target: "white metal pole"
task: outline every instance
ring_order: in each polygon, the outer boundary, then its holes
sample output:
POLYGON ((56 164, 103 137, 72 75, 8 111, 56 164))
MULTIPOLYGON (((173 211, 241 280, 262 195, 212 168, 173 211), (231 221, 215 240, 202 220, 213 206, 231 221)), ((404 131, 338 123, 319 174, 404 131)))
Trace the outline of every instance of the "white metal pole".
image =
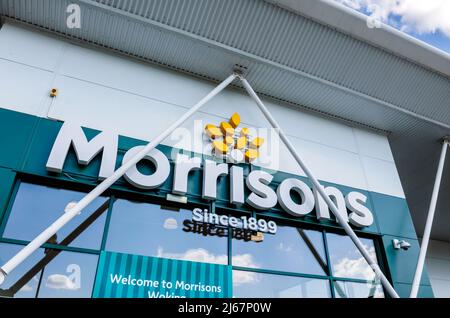
POLYGON ((190 117, 205 104, 230 84, 238 75, 232 74, 215 88, 201 100, 193 106, 182 116, 177 120, 168 128, 148 144, 132 158, 126 162, 109 177, 103 181, 84 197, 68 211, 64 214, 33 240, 0 268, 0 286, 4 280, 6 275, 10 273, 14 269, 37 249, 45 243, 60 229, 84 209, 88 205, 98 197, 126 173, 129 168, 136 164, 155 147, 166 138, 178 127, 190 117))
POLYGON ((447 150, 449 144, 449 140, 444 140, 442 146, 440 158, 436 175, 431 199, 430 203, 425 227, 424 231, 417 265, 414 277, 411 291, 410 298, 416 298, 418 293, 424 265, 426 255, 430 237, 431 230, 438 198, 443 171, 447 150))
POLYGON ((241 77, 240 78, 243 84, 248 93, 254 100, 274 129, 275 128, 279 133, 280 137, 305 173, 311 181, 318 192, 325 201, 335 216, 339 223, 350 237, 358 249, 379 278, 380 278, 381 282, 391 297, 400 298, 377 264, 372 258, 347 222, 343 218, 340 214, 336 206, 320 185, 314 175, 305 164, 278 124, 245 78, 241 77))

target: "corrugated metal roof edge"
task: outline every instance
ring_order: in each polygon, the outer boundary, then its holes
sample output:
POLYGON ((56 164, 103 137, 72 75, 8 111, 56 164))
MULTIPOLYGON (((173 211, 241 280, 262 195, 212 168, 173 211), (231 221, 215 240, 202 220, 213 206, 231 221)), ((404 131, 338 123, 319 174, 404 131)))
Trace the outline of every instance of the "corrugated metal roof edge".
POLYGON ((344 6, 331 0, 263 0, 294 13, 305 17, 332 28, 374 46, 419 65, 434 72, 438 73, 450 79, 450 54, 415 38, 392 27, 383 23, 377 28, 369 28, 367 24, 367 16, 350 8, 344 6))
MULTIPOLYGON (((12 17, 4 16, 0 16, 0 28, 5 23, 17 24, 43 32, 48 35, 61 37, 75 45, 84 46, 90 48, 94 47, 100 50, 104 50, 112 54, 116 54, 142 62, 156 65, 189 75, 215 84, 220 83, 222 79, 218 79, 186 69, 178 67, 145 57, 127 52, 113 47, 103 45, 95 42, 54 30, 45 27, 12 17)), ((365 129, 385 135, 391 134, 391 132, 383 129, 333 114, 316 109, 297 103, 260 92, 257 94, 275 102, 294 109, 301 109, 307 112, 321 117, 338 121, 351 127, 355 127, 365 129)), ((237 85, 232 83, 230 87, 246 94, 244 89, 241 85, 237 85)))

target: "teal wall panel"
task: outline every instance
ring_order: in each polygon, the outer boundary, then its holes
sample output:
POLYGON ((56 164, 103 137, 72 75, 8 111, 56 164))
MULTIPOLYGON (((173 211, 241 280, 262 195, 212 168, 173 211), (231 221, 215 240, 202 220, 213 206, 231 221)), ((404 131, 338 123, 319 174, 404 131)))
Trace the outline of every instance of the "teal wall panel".
MULTIPOLYGON (((373 224, 371 226, 367 227, 362 230, 363 232, 378 233, 379 233, 378 216, 375 212, 374 206, 371 195, 371 192, 364 190, 350 187, 333 183, 325 182, 321 181, 322 184, 326 186, 332 186, 337 188, 345 195, 346 195, 350 192, 355 191, 357 191, 364 194, 367 198, 366 204, 365 205, 373 212, 374 220, 373 224)), ((358 228, 357 227, 353 227, 353 229, 357 230, 358 228)))
POLYGON ((0 109, 0 150, 2 155, 0 157, 0 166, 14 169, 18 169, 25 155, 32 137, 35 126, 40 118, 4 109, 0 109))
MULTIPOLYGON (((75 152, 70 150, 64 165, 62 174, 48 172, 45 167, 47 161, 54 141, 62 124, 61 122, 41 119, 37 125, 33 141, 30 145, 22 166, 18 171, 29 174, 68 180, 76 180, 87 184, 94 185, 99 184, 98 176, 101 160, 101 154, 97 155, 88 166, 82 166, 77 163, 75 152)), ((124 188, 124 190, 140 193, 157 194, 162 191, 171 189, 172 179, 172 174, 158 190, 141 190, 129 187, 127 182, 122 178, 115 184, 115 188, 124 188)), ((116 162, 116 168, 120 166, 123 156, 128 149, 136 146, 145 144, 145 141, 134 140, 130 138, 120 136, 119 141, 119 149, 116 162)), ((88 140, 96 136, 100 132, 92 129, 83 128, 88 140)), ((170 151, 169 147, 161 146, 157 147, 167 155, 170 151)))
MULTIPOLYGON (((61 122, 42 119, 37 124, 32 142, 29 146, 23 165, 19 170, 24 173, 61 179, 77 181, 92 185, 98 184, 98 173, 102 156, 98 155, 88 166, 81 166, 77 164, 76 156, 73 150, 70 151, 64 166, 62 174, 48 172, 45 167, 49 155, 54 141, 61 126, 61 122)), ((156 195, 164 198, 166 193, 170 192, 173 181, 173 168, 172 173, 162 186, 154 190, 142 190, 130 187, 124 179, 120 179, 113 188, 145 195, 156 195)), ((190 202, 201 202, 202 175, 200 171, 195 171, 190 173, 188 198, 190 202)), ((229 179, 221 176, 217 185, 218 199, 216 203, 218 207, 230 207, 229 200, 229 179)), ((145 144, 147 142, 127 137, 119 136, 119 150, 115 167, 119 166, 126 151, 132 147, 145 144)), ((337 228, 341 227, 333 220, 317 220, 314 211, 309 215, 303 218, 301 222, 331 226, 337 228)), ((310 185, 309 179, 282 172, 275 172, 272 186, 275 191, 281 180, 290 177, 298 178, 310 185)), ((367 191, 330 183, 323 184, 337 187, 345 194, 351 191, 361 191, 368 197, 367 206, 373 211, 373 206, 370 196, 367 191)), ((291 217, 277 204, 273 211, 264 214, 288 220, 300 221, 299 219, 291 217)), ((193 156, 200 156, 199 154, 191 153, 180 150, 175 150, 167 146, 161 145, 157 147, 170 158, 178 151, 193 156)), ((376 218, 374 224, 366 228, 355 228, 355 230, 368 233, 379 233, 376 218)), ((83 128, 84 132, 89 140, 99 133, 100 131, 83 128)), ((233 207, 245 212, 251 212, 252 208, 246 204, 233 207)), ((240 165, 244 167, 245 175, 249 173, 249 165, 240 165)))
MULTIPOLYGON (((33 141, 30 145, 23 165, 20 170, 21 172, 44 176, 51 176, 60 177, 60 174, 52 173, 48 172, 45 167, 48 158, 57 135, 62 124, 61 122, 41 119, 37 125, 33 141)), ((73 150, 71 150, 63 167, 63 172, 85 177, 92 180, 96 181, 100 165, 100 154, 87 166, 78 165, 76 161, 76 156, 73 150)), ((99 133, 98 131, 84 128, 85 134, 89 140, 99 133)))
POLYGON ((33 137, 33 142, 29 145, 29 149, 27 151, 27 155, 24 160, 23 164, 18 170, 22 172, 27 173, 44 176, 51 175, 46 170, 45 166, 53 144, 52 142, 47 142, 50 140, 55 140, 62 123, 55 121, 40 119, 37 124, 35 133, 33 137))
MULTIPOLYGON (((408 238, 404 239, 412 245, 408 250, 397 250, 393 248, 392 239, 400 237, 396 236, 391 236, 385 235, 382 239, 388 266, 394 282, 401 283, 412 283, 417 263, 420 248, 418 240, 414 240, 408 238)), ((425 266, 420 284, 426 285, 430 285, 430 283, 425 266)))
MULTIPOLYGON (((45 166, 54 141, 62 124, 63 123, 7 110, 0 110, 0 183, 0 208, 4 211, 4 206, 13 187, 15 172, 24 174, 88 184, 92 187, 98 183, 97 176, 100 163, 100 155, 87 167, 80 167, 76 162, 73 149, 69 155, 64 167, 63 174, 50 173, 46 171, 45 166)), ((419 248, 406 200, 390 196, 330 183, 323 184, 338 187, 345 195, 350 191, 359 191, 365 193, 368 197, 367 205, 374 213, 374 224, 367 228, 354 230, 361 233, 383 234, 382 245, 386 254, 387 265, 395 284, 411 284, 419 248), (397 251, 392 249, 392 238, 404 238, 413 245, 409 251, 397 251)), ((303 218, 293 218, 283 211, 280 206, 276 206, 271 212, 261 213, 270 216, 303 224, 307 223, 316 225, 337 228, 341 228, 334 220, 322 221, 317 220, 314 212, 303 218)), ((113 188, 123 191, 136 193, 142 196, 164 198, 171 188, 173 180, 172 174, 160 189, 148 191, 140 190, 130 186, 122 179, 115 184, 113 188)), ((229 199, 229 183, 227 178, 222 178, 218 184, 218 199, 216 203, 216 207, 231 208, 246 212, 253 211, 248 205, 232 206, 228 203, 229 199)), ((202 172, 198 171, 190 174, 188 202, 205 202, 201 199, 202 177, 202 172)), ((119 139, 119 149, 116 167, 120 164, 124 153, 132 147, 147 143, 144 141, 122 136, 119 139)), ((306 178, 282 172, 276 172, 271 186, 275 189, 283 179, 291 177, 297 178, 311 185, 306 178)), ((178 151, 163 145, 157 147, 170 158, 178 151)), ((98 131, 90 129, 84 129, 88 139, 96 135, 98 131)), ((429 285, 429 281, 425 270, 422 284, 429 285)), ((249 172, 250 166, 244 164, 246 176, 249 172)), ((199 154, 189 153, 191 155, 199 156, 199 154)))
MULTIPOLYGON (((357 191, 366 195, 367 198, 366 205, 371 211, 374 211, 372 200, 369 192, 365 190, 350 187, 333 183, 322 181, 320 181, 322 185, 335 187, 341 191, 345 195, 352 191, 357 191)), ((298 176, 283 172, 272 172, 274 177, 270 187, 276 191, 276 189, 283 180, 287 178, 295 178, 304 182, 312 188, 312 184, 307 177, 298 176)), ((336 221, 334 217, 330 211, 331 220, 318 220, 315 211, 312 212, 301 219, 301 220, 307 223, 316 224, 338 228, 342 228, 336 221)), ((278 203, 270 212, 261 212, 261 214, 288 220, 298 221, 299 218, 290 217, 282 208, 278 203)), ((374 222, 371 226, 362 228, 351 226, 356 232, 373 233, 379 234, 377 217, 374 213, 374 222)), ((272 171, 268 170, 266 171, 270 172, 272 171)), ((261 169, 257 167, 256 169, 261 169)))
POLYGON ((11 193, 13 191, 14 187, 14 183, 16 174, 11 169, 1 168, 0 169, 0 225, 4 214, 6 211, 11 193))
POLYGON ((415 239, 417 237, 412 220, 406 200, 401 198, 394 197, 372 192, 370 195, 372 199, 374 210, 379 227, 380 234, 394 235, 402 237, 415 239))
MULTIPOLYGON (((412 284, 395 283, 394 286, 395 289, 401 298, 409 298, 410 293, 412 286, 412 284)), ((434 298, 434 294, 431 286, 429 285, 420 285, 417 297, 420 298, 434 298)))

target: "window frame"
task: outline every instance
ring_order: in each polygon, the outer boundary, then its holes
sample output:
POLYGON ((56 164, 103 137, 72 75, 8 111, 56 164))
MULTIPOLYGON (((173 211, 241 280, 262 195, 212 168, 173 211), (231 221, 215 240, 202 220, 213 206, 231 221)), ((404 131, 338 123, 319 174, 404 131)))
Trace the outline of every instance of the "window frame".
MULTIPOLYGON (((103 230, 100 249, 92 249, 59 245, 47 243, 43 244, 42 248, 98 255, 105 250, 114 204, 119 199, 135 201, 145 203, 166 205, 189 210, 198 206, 208 207, 211 213, 222 212, 234 214, 234 213, 273 220, 286 226, 297 227, 309 230, 315 230, 321 232, 324 245, 325 258, 327 265, 327 274, 323 275, 300 273, 267 269, 250 268, 232 265, 232 230, 228 230, 227 246, 228 264, 232 270, 247 271, 265 274, 300 277, 313 279, 328 280, 331 298, 336 298, 334 282, 339 281, 344 281, 358 283, 368 283, 365 279, 334 277, 332 272, 328 242, 326 233, 332 233, 346 235, 345 231, 337 225, 323 224, 315 224, 308 220, 299 219, 295 220, 288 219, 269 210, 268 214, 242 210, 234 206, 225 207, 216 205, 214 201, 200 202, 196 199, 185 204, 168 201, 162 196, 152 192, 143 194, 138 191, 130 191, 126 189, 113 189, 109 188, 103 195, 111 200, 110 204, 106 212, 106 218, 103 230)), ((20 186, 22 182, 31 184, 87 193, 94 188, 97 183, 89 178, 87 179, 80 176, 74 176, 64 180, 54 177, 33 176, 28 174, 17 174, 4 213, 0 214, 0 243, 12 244, 26 246, 30 241, 4 238, 4 231, 20 186)), ((381 235, 365 232, 355 229, 355 233, 360 237, 373 240, 378 264, 389 280, 392 281, 389 269, 388 271, 386 254, 382 250, 381 235)), ((389 296, 382 285, 384 296, 389 296)), ((95 275, 97 275, 97 267, 95 275)))
MULTIPOLYGON (((344 230, 336 227, 332 227, 324 225, 312 224, 301 220, 295 221, 288 220, 283 217, 278 218, 265 215, 260 216, 267 219, 275 219, 278 224, 282 224, 285 226, 297 227, 308 230, 315 230, 322 233, 322 240, 324 245, 325 259, 327 266, 327 271, 326 275, 312 274, 286 271, 270 269, 244 267, 232 265, 232 257, 229 258, 229 265, 232 266, 232 270, 236 270, 254 272, 264 274, 269 274, 285 276, 299 277, 315 279, 328 280, 330 289, 331 298, 336 298, 334 286, 334 282, 341 281, 359 283, 368 283, 369 281, 363 279, 355 278, 338 277, 333 275, 327 233, 337 234, 347 236, 344 230)), ((378 264, 383 272, 385 272, 384 268, 385 261, 381 256, 380 245, 379 241, 381 238, 377 235, 372 235, 366 232, 362 235, 358 233, 358 237, 369 239, 373 241, 378 264)), ((229 235, 229 252, 232 256, 232 248, 233 250, 231 235, 229 235)), ((383 292, 385 297, 389 296, 382 285, 383 292)), ((253 217, 258 216, 257 212, 253 211, 252 214, 253 217)))

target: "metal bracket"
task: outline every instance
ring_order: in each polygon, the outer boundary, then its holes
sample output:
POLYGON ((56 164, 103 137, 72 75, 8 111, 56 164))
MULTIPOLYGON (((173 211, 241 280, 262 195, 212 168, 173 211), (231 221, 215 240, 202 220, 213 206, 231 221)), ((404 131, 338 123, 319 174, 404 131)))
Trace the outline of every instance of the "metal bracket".
POLYGON ((441 138, 440 141, 440 142, 445 144, 450 145, 450 136, 445 136, 441 138))
POLYGON ((239 64, 235 64, 233 70, 233 75, 234 73, 237 77, 242 78, 248 74, 248 68, 245 66, 239 64))

